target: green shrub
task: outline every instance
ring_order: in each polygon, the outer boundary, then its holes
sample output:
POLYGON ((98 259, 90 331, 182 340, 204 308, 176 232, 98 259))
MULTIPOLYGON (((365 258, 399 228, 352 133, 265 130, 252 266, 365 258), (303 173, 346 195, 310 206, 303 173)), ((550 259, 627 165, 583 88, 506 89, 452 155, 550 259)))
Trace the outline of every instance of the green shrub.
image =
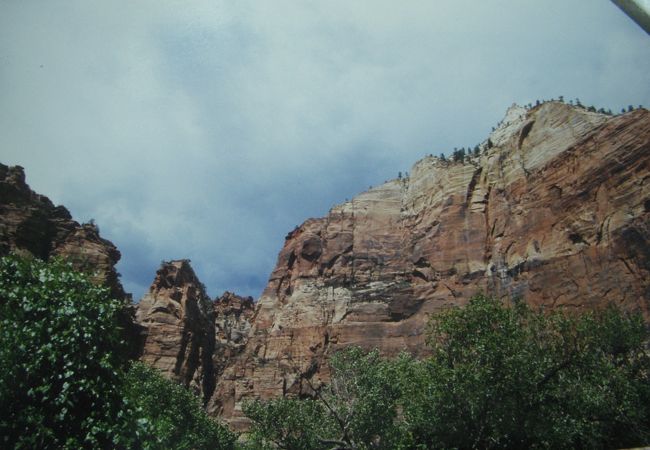
POLYGON ((315 398, 302 400, 285 398, 274 399, 266 402, 256 401, 245 405, 244 412, 253 422, 250 436, 252 448, 280 448, 296 450, 342 448, 369 449, 393 449, 398 441, 399 430, 394 426, 397 414, 396 405, 399 393, 390 362, 379 358, 378 352, 365 353, 361 349, 354 347, 337 353, 331 359, 332 378, 329 384, 323 387, 314 386, 315 398))
POLYGON ((90 448, 127 447, 132 445, 126 437, 135 436, 136 429, 128 418, 128 409, 123 400, 120 390, 122 373, 127 363, 126 350, 117 322, 124 303, 109 298, 107 289, 92 284, 87 277, 76 272, 68 265, 58 261, 48 264, 37 260, 29 261, 13 257, 0 258, 0 387, 0 446, 7 448, 90 448))
POLYGON ((346 349, 331 360, 333 375, 330 385, 320 390, 312 400, 282 399, 256 403, 245 411, 253 421, 253 432, 258 442, 273 442, 280 448, 294 449, 437 448, 613 448, 647 445, 650 441, 650 360, 645 346, 649 335, 640 316, 625 314, 611 307, 602 311, 575 315, 535 312, 521 302, 509 307, 492 298, 479 296, 471 299, 466 307, 447 310, 431 318, 428 335, 432 356, 418 361, 408 355, 389 360, 379 358, 376 351, 367 354, 358 349, 346 349), (310 444, 299 445, 287 440, 287 435, 310 444), (310 440, 300 440, 300 436, 310 436, 310 440))
POLYGON ((463 448, 606 448, 612 446, 628 446, 650 442, 648 424, 650 420, 650 363, 644 345, 647 335, 641 316, 629 316, 612 307, 602 311, 573 315, 535 312, 521 302, 509 308, 493 298, 477 296, 464 308, 448 310, 432 318, 429 341, 434 354, 427 364, 428 376, 422 390, 435 393, 433 398, 417 397, 405 404, 408 416, 411 407, 420 402, 419 429, 426 431, 421 438, 434 447, 433 438, 463 448))
POLYGON ((121 327, 127 314, 127 304, 110 298, 108 289, 94 285, 85 275, 75 272, 71 266, 60 261, 45 263, 38 260, 25 260, 14 257, 0 258, 0 386, 0 448, 33 449, 109 449, 232 449, 236 436, 206 416, 195 397, 183 387, 165 379, 140 363, 133 363, 129 371, 128 348, 124 341, 121 327))
POLYGON ((195 395, 183 386, 165 379, 156 370, 136 361, 127 373, 125 387, 126 396, 136 411, 139 423, 144 429, 142 440, 144 449, 212 450, 217 449, 233 449, 236 436, 225 427, 209 417, 201 407, 199 400, 195 395))

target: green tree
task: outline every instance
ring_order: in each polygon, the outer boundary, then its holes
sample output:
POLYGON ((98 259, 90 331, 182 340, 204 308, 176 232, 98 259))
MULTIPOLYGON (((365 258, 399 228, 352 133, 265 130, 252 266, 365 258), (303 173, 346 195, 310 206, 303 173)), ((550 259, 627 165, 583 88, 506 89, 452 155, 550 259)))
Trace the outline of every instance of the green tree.
POLYGON ((640 316, 628 316, 613 308, 572 317, 559 313, 545 314, 533 311, 521 302, 509 308, 493 298, 479 296, 470 300, 467 307, 445 311, 432 319, 429 342, 434 352, 425 369, 428 373, 419 389, 429 394, 405 401, 405 416, 416 416, 418 442, 426 441, 431 448, 436 446, 431 439, 462 448, 602 448, 649 443, 650 403, 650 365, 644 343, 647 338, 646 330, 640 316))
POLYGON ((266 401, 258 400, 246 403, 244 407, 245 414, 253 421, 248 440, 248 448, 262 450, 278 448, 293 450, 307 450, 328 448, 324 442, 325 436, 329 436, 336 432, 336 425, 333 419, 327 412, 323 403, 315 399, 301 399, 279 398, 266 401))
POLYGON ((13 257, 0 258, 0 387, 0 439, 4 448, 103 448, 132 446, 129 437, 136 435, 137 428, 128 418, 128 409, 119 390, 122 375, 127 363, 127 350, 118 324, 124 303, 109 298, 108 289, 93 284, 85 276, 74 271, 71 266, 58 261, 48 264, 37 260, 29 261, 13 257))
POLYGON ((233 448, 235 436, 206 416, 195 397, 188 391, 138 363, 129 368, 129 350, 123 338, 123 326, 129 307, 122 301, 109 298, 109 289, 93 284, 86 275, 74 271, 71 265, 58 261, 48 263, 11 257, 0 258, 0 396, 0 448, 33 449, 96 449, 100 448, 133 449, 174 449, 233 448))
POLYGON ((313 386, 314 398, 305 400, 289 399, 277 399, 266 402, 256 401, 246 405, 244 411, 253 421, 251 432, 251 442, 254 448, 281 448, 295 450, 318 449, 396 449, 402 440, 397 415, 397 403, 400 393, 391 361, 380 359, 378 351, 366 353, 356 346, 334 354, 330 362, 332 377, 330 383, 323 387, 313 386))
POLYGON ((139 362, 134 362, 126 376, 124 390, 125 397, 135 410, 138 423, 141 427, 140 440, 144 449, 157 450, 175 449, 180 450, 194 450, 233 449, 236 438, 226 427, 209 418, 201 406, 199 400, 195 395, 183 386, 165 379, 155 370, 139 362))

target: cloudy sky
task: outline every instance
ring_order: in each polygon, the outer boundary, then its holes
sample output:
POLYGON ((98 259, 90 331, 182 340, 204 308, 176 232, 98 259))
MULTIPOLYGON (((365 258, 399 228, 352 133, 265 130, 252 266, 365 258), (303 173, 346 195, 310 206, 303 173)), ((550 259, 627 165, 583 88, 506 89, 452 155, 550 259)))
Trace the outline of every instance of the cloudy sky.
POLYGON ((521 104, 563 96, 616 111, 630 104, 650 105, 650 37, 607 0, 408 0, 353 0, 59 1, 1 0, 0 5, 0 162, 25 166, 30 187, 67 206, 78 221, 94 220, 123 253, 119 268, 125 288, 139 298, 151 282, 161 259, 189 258, 212 297, 228 290, 257 297, 267 280, 287 232, 307 218, 326 215, 330 207, 405 170, 425 154, 445 152, 482 141, 512 102, 521 104))

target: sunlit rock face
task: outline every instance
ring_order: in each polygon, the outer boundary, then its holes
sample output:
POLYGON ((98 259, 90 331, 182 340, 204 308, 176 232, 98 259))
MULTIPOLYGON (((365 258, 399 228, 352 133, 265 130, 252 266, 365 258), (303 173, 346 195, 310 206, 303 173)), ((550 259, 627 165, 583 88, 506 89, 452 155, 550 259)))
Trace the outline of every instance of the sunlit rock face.
POLYGON ((215 343, 214 311, 212 303, 190 265, 189 260, 177 260, 162 263, 148 292, 137 305, 136 320, 144 329, 144 339, 141 358, 144 362, 157 369, 164 375, 189 387, 205 398, 210 396, 214 389, 215 378, 214 365, 212 359, 215 343))
POLYGON ((136 321, 142 327, 141 360, 160 371, 165 376, 189 387, 206 401, 212 396, 216 381, 232 359, 242 352, 247 341, 255 305, 251 297, 246 298, 227 292, 214 301, 209 298, 202 284, 191 267, 189 260, 176 260, 162 263, 148 292, 138 303, 136 311, 136 321))
POLYGON ((72 263, 77 269, 88 273, 95 282, 108 285, 114 298, 127 298, 114 267, 120 259, 120 253, 111 241, 101 238, 98 227, 93 223, 81 225, 73 220, 68 210, 63 206, 55 206, 46 196, 34 193, 26 183, 24 169, 19 166, 9 167, 0 163, 0 255, 15 253, 20 255, 36 257, 45 260, 58 256, 72 263))
POLYGON ((308 220, 288 235, 258 306, 244 351, 233 359, 219 379, 207 409, 229 420, 236 429, 247 426, 240 409, 245 399, 309 393, 310 386, 327 380, 326 358, 336 349, 351 345, 378 349, 389 356, 405 350, 415 354, 425 354, 424 335, 428 316, 439 310, 464 304, 472 295, 482 291, 509 301, 518 297, 537 307, 577 310, 595 308, 611 302, 649 317, 650 281, 650 112, 641 109, 615 118, 557 102, 548 102, 529 110, 513 106, 502 123, 482 145, 480 155, 455 163, 428 156, 414 165, 409 177, 387 182, 333 208, 325 218, 308 220))

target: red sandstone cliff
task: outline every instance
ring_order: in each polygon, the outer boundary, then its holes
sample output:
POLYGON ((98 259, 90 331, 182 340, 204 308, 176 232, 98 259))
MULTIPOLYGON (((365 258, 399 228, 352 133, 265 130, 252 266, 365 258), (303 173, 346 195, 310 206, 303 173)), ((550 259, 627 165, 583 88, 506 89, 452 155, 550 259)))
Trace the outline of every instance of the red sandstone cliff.
POLYGON ((214 310, 202 284, 196 276, 187 259, 163 263, 157 272, 156 277, 149 290, 137 305, 136 320, 144 329, 144 341, 141 359, 167 376, 180 382, 205 398, 210 396, 214 390, 215 377, 212 359, 215 344, 214 321, 214 310))
POLYGON ((26 183, 24 171, 20 166, 10 167, 0 164, 0 255, 5 255, 11 252, 24 255, 30 255, 45 260, 58 255, 71 262, 79 270, 88 272, 96 282, 108 285, 116 298, 126 298, 115 267, 120 258, 120 253, 111 242, 100 237, 98 228, 93 224, 80 224, 73 220, 68 210, 62 206, 54 206, 48 198, 32 191, 26 183))
POLYGON ((326 218, 311 219, 289 234, 258 305, 247 346, 222 374, 207 409, 224 417, 236 427, 245 426, 240 407, 244 399, 309 392, 305 377, 317 383, 328 378, 324 362, 331 352, 343 346, 358 345, 391 354, 404 350, 417 354, 425 351, 423 331, 429 315, 438 310, 462 304, 480 290, 509 300, 517 296, 534 305, 550 308, 593 308, 611 302, 649 317, 650 283, 650 113, 645 109, 612 118, 552 101, 531 110, 512 107, 501 125, 484 145, 482 155, 460 164, 429 157, 415 164, 408 178, 390 181, 332 209, 326 218))
MULTIPOLYGON (((327 217, 309 220, 288 235, 266 289, 258 303, 228 293, 212 303, 186 260, 163 263, 148 293, 138 305, 137 320, 144 327, 141 359, 202 394, 210 412, 221 415, 237 427, 246 426, 241 414, 242 400, 310 392, 305 377, 315 384, 328 379, 326 360, 331 352, 346 345, 359 345, 392 355, 404 349, 418 355, 425 351, 423 333, 429 313, 461 304, 480 290, 508 300, 519 296, 530 304, 552 308, 595 308, 610 301, 650 317, 650 113, 643 109, 614 118, 559 103, 546 103, 531 110, 512 107, 503 122, 484 145, 482 154, 460 164, 429 157, 415 164, 409 178, 390 181, 332 209, 327 217)), ((98 282, 108 282, 116 296, 125 296, 113 267, 121 255, 111 243, 101 238, 95 225, 74 223, 68 211, 28 189, 22 168, 0 165, 0 253, 17 252, 47 259, 58 254, 73 261, 78 268, 92 271, 98 282)))
POLYGON ((212 395, 216 381, 230 360, 241 352, 246 342, 254 307, 252 298, 243 298, 228 292, 214 302, 210 300, 203 285, 198 279, 188 260, 163 262, 149 290, 136 307, 136 320, 143 330, 142 360, 161 371, 165 375, 189 387, 207 401, 212 395))
POLYGON ((251 327, 254 313, 255 305, 252 297, 242 297, 230 292, 226 291, 223 295, 214 301, 216 341, 215 349, 213 360, 215 367, 215 374, 218 379, 233 359, 243 351, 247 342, 251 327))

